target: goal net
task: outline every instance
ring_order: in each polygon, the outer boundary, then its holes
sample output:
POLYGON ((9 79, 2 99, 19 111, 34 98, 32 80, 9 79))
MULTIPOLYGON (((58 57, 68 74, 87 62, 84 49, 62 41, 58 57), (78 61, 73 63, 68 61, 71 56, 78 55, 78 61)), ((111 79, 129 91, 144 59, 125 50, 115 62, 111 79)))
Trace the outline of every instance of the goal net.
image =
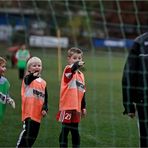
MULTIPOLYGON (((148 22, 148 1, 143 1, 131 0, 127 1, 111 0, 112 1, 97 0, 93 1, 85 0, 74 1, 70 0, 48 0, 40 1, 36 0, 26 1, 19 0, 13 1, 6 1, 2 0, 0 3, 0 45, 1 55, 4 55, 2 48, 8 49, 4 53, 13 56, 16 50, 15 48, 8 48, 18 46, 23 43, 27 45, 32 55, 41 57, 45 66, 43 74, 49 84, 49 111, 48 116, 41 124, 40 132, 34 146, 39 147, 58 147, 59 145, 58 139, 60 132, 61 125, 55 121, 55 117, 58 110, 59 88, 59 81, 63 69, 66 63, 66 50, 74 46, 81 48, 84 52, 85 69, 83 69, 85 74, 87 93, 86 91, 87 114, 86 118, 82 119, 79 127, 81 138, 81 147, 138 147, 139 143, 139 133, 136 116, 133 120, 123 115, 122 91, 121 84, 122 75, 125 62, 128 52, 132 45, 135 38, 142 33, 147 32, 148 28, 147 24, 148 22)), ((12 77, 11 76, 16 74, 17 68, 12 69, 10 68, 7 73, 10 83, 12 83, 11 93, 17 98, 16 103, 16 111, 12 111, 8 108, 7 114, 10 118, 6 117, 1 125, 2 129, 0 132, 0 146, 16 146, 16 142, 21 129, 21 113, 20 82, 12 77), (15 129, 11 133, 11 128, 15 129), (9 133, 10 133, 12 138, 10 138, 9 133)), ((71 145, 71 138, 69 134, 69 145, 71 145)))

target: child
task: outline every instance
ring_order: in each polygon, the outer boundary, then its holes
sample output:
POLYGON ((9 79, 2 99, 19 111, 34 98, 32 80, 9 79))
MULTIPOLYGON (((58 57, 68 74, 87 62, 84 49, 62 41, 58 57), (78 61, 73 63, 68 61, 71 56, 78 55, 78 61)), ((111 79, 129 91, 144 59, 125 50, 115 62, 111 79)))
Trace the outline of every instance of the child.
POLYGON ((9 104, 13 107, 11 108, 15 108, 15 103, 13 99, 11 97, 10 99, 9 92, 10 85, 8 81, 4 76, 4 74, 6 70, 6 60, 4 58, 0 57, 0 122, 2 121, 6 108, 6 104, 9 104))
POLYGON ((41 79, 42 64, 41 60, 37 57, 33 57, 29 59, 27 63, 27 69, 26 74, 22 83, 21 93, 22 99, 22 113, 23 129, 19 137, 19 139, 17 143, 17 147, 32 147, 37 137, 39 131, 41 119, 45 116, 47 115, 48 107, 47 103, 48 99, 47 89, 45 80, 41 79))
POLYGON ((57 120, 60 122, 62 122, 62 129, 59 138, 60 147, 68 147, 68 135, 69 131, 71 132, 72 136, 72 146, 75 147, 80 147, 80 137, 78 127, 80 120, 82 114, 82 116, 86 115, 86 111, 85 94, 85 84, 84 77, 83 73, 79 70, 84 64, 84 62, 82 60, 83 53, 79 48, 73 47, 72 48, 68 50, 68 64, 65 68, 63 74, 61 82, 60 98, 59 105, 59 111, 57 115, 57 120))
POLYGON ((27 60, 30 58, 30 53, 28 49, 26 49, 26 45, 24 44, 23 44, 20 49, 16 52, 17 65, 19 73, 19 79, 23 80, 21 79, 23 79, 26 67, 27 60))

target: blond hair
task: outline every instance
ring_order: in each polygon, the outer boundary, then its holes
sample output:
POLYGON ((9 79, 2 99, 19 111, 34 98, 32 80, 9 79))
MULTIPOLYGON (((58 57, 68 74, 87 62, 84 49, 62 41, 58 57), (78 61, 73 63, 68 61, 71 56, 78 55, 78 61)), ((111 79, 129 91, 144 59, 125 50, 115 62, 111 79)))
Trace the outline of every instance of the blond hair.
POLYGON ((5 64, 6 64, 6 60, 2 57, 0 57, 0 65, 5 64))
POLYGON ((40 58, 36 57, 31 57, 27 62, 27 70, 28 70, 31 64, 36 63, 40 63, 42 66, 42 62, 40 58))
POLYGON ((68 53, 68 57, 70 57, 74 54, 76 53, 79 54, 83 55, 83 51, 80 49, 76 47, 73 47, 69 49, 67 55, 68 53))

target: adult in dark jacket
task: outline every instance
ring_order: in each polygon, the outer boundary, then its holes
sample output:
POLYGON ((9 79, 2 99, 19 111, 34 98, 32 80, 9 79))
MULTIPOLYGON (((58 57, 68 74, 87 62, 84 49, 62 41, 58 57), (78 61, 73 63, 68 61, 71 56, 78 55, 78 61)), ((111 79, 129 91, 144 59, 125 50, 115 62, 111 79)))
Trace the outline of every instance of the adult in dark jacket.
POLYGON ((137 111, 139 127, 140 137, 140 147, 148 147, 148 32, 146 32, 136 38, 127 58, 123 72, 122 83, 123 100, 123 104, 125 109, 123 114, 126 114, 132 118, 135 116, 135 112, 137 111))

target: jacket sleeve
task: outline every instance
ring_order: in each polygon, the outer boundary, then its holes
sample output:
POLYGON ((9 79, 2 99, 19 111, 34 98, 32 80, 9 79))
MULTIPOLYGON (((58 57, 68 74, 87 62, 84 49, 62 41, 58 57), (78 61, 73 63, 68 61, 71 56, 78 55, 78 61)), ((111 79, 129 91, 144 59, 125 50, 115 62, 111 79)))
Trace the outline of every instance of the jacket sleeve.
POLYGON ((48 97, 47 86, 45 89, 45 100, 43 105, 42 110, 45 110, 47 113, 48 109, 48 97))
POLYGON ((79 70, 80 66, 78 63, 80 62, 78 61, 76 62, 75 62, 71 68, 71 72, 74 73, 78 68, 79 70))
POLYGON ((86 108, 86 104, 85 97, 85 92, 84 95, 82 99, 81 106, 81 110, 86 108))
POLYGON ((123 101, 123 105, 125 110, 124 110, 123 114, 131 113, 135 113, 135 108, 134 104, 133 104, 136 99, 137 95, 136 94, 137 83, 138 69, 138 58, 139 60, 138 55, 139 55, 138 53, 140 46, 138 43, 134 42, 133 46, 130 51, 125 64, 123 72, 122 81, 122 89, 123 101))
POLYGON ((33 73, 29 73, 31 74, 25 76, 24 79, 25 86, 26 85, 30 85, 31 82, 37 78, 39 78, 37 76, 33 76, 33 73))
POLYGON ((75 62, 75 63, 69 66, 67 66, 64 72, 64 82, 68 83, 71 79, 72 78, 74 73, 76 73, 74 72, 80 68, 80 67, 78 63, 79 62, 75 62))

